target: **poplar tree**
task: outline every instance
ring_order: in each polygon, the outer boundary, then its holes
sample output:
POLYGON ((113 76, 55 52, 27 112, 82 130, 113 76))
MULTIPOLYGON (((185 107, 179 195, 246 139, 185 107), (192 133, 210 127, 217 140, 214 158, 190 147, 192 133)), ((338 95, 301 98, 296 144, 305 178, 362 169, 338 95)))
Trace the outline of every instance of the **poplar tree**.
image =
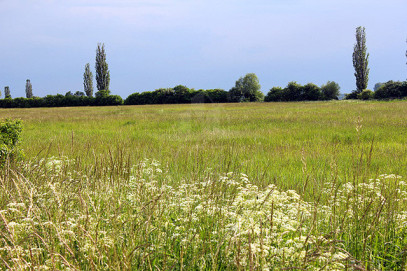
POLYGON ((91 71, 90 70, 90 65, 88 62, 85 66, 85 71, 83 76, 84 82, 84 91, 88 97, 92 97, 93 95, 93 75, 91 71))
POLYGON ((33 96, 32 89, 32 85, 29 79, 27 79, 26 82, 26 98, 32 98, 33 96))
POLYGON ((108 69, 108 65, 106 61, 106 55, 103 43, 98 43, 97 49, 96 52, 96 64, 95 62, 96 75, 97 89, 100 91, 104 90, 105 91, 109 92, 110 74, 108 69))
POLYGON ((4 88, 4 92, 5 98, 11 98, 9 86, 7 86, 4 88))
POLYGON ((356 84, 357 88, 355 95, 356 94, 360 93, 367 88, 368 82, 368 77, 370 69, 368 67, 368 61, 369 55, 367 52, 366 41, 365 28, 360 26, 356 28, 356 44, 354 45, 353 60, 353 65, 355 69, 356 84))

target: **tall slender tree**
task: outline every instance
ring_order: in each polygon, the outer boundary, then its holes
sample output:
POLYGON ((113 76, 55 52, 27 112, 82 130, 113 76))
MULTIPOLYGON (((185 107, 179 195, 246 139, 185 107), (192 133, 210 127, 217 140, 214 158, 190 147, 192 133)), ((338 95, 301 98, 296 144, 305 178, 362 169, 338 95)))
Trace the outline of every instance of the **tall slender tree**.
POLYGON ((361 93, 365 89, 367 88, 368 82, 368 78, 370 69, 368 67, 368 61, 369 55, 367 52, 366 41, 365 28, 360 26, 356 28, 356 44, 354 45, 353 60, 353 65, 355 69, 356 85, 357 89, 355 94, 361 93))
POLYGON ((109 91, 110 77, 110 73, 108 69, 108 65, 106 61, 106 55, 103 43, 98 43, 97 49, 96 52, 96 64, 95 62, 96 75, 97 89, 100 91, 104 90, 105 91, 109 91))
POLYGON ((7 86, 4 88, 4 92, 5 98, 11 98, 9 86, 7 86))
POLYGON ((93 75, 91 71, 90 70, 90 65, 88 62, 85 66, 85 71, 83 76, 84 82, 84 91, 88 97, 92 97, 93 95, 93 75))
POLYGON ((26 89, 25 87, 26 93, 26 98, 31 98, 33 97, 32 86, 32 85, 29 79, 27 79, 26 82, 26 89))

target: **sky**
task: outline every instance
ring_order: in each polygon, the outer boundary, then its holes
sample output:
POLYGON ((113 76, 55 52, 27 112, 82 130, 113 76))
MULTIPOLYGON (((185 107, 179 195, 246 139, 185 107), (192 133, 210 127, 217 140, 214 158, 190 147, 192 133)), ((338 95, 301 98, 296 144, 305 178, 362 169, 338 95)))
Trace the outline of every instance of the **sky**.
POLYGON ((30 79, 33 87, 33 95, 41 97, 50 94, 83 91, 83 75, 86 63, 90 63, 94 75, 95 60, 97 44, 104 43, 110 72, 110 93, 126 97, 132 93, 184 85, 196 89, 230 89, 240 77, 248 73, 256 73, 265 94, 274 86, 285 87, 291 80, 303 84, 311 82, 321 86, 328 81, 335 81, 341 86, 341 93, 348 93, 356 88, 352 58, 356 27, 365 26, 370 69, 369 88, 373 89, 376 82, 403 81, 407 78, 406 52, 407 26, 407 0, 193 0, 0 0, 0 91, 4 94, 4 87, 9 85, 12 97, 24 97, 26 79, 30 79))

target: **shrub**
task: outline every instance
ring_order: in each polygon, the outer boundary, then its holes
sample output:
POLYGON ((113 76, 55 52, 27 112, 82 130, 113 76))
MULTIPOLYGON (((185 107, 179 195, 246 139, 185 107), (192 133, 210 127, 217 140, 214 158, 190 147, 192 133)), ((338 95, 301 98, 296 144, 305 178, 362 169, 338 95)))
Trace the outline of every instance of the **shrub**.
POLYGON ((140 93, 135 93, 131 94, 125 99, 124 104, 127 105, 139 105, 140 103, 140 93))
POLYGON ((3 167, 7 160, 12 161, 17 160, 23 156, 22 151, 18 147, 21 131, 22 133, 22 125, 20 120, 13 120, 7 119, 0 123, 0 167, 3 167))
POLYGON ((65 96, 60 94, 54 95, 48 95, 43 98, 33 97, 35 98, 17 98, 13 99, 9 98, 0 100, 0 108, 18 108, 41 107, 60 107, 83 106, 93 106, 122 105, 123 101, 121 97, 117 95, 105 95, 108 93, 103 91, 99 91, 99 95, 95 98, 86 96, 81 92, 77 92, 73 95, 72 92, 68 92, 65 96))
POLYGON ((173 88, 164 88, 156 89, 154 92, 148 91, 140 93, 134 93, 130 95, 125 99, 124 104, 127 105, 133 105, 156 104, 171 104, 194 103, 224 103, 230 101, 229 93, 222 89, 197 90, 191 89, 181 85, 179 85, 173 88))
POLYGON ((229 100, 228 92, 222 89, 213 89, 205 90, 201 89, 197 91, 191 91, 191 103, 227 103, 229 100))
POLYGON ((345 95, 345 100, 356 99, 359 97, 357 96, 358 94, 356 90, 354 90, 350 93, 345 95))
POLYGON ((117 95, 108 95, 106 96, 100 96, 96 97, 96 105, 101 106, 105 106, 122 105, 123 103, 123 101, 121 97, 117 95))
POLYGON ((374 93, 374 98, 377 99, 399 99, 407 96, 407 82, 400 82, 388 81, 380 86, 374 93))
POLYGON ((373 99, 374 95, 373 91, 369 90, 370 89, 366 89, 364 90, 360 93, 357 96, 358 99, 364 100, 368 100, 373 99))
POLYGON ((204 92, 207 97, 207 99, 205 99, 205 102, 214 103, 224 103, 228 102, 228 92, 222 89, 208 89, 210 90, 205 90, 204 92))

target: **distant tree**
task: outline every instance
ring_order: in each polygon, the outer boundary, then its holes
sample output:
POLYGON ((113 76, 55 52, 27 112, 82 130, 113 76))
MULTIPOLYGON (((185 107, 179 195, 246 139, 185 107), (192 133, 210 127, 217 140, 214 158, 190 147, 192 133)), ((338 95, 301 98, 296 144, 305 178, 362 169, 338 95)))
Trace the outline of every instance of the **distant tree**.
POLYGON ((207 98, 206 97, 205 102, 216 103, 226 103, 227 101, 227 91, 226 91, 222 89, 210 89, 203 92, 205 93, 207 98))
POLYGON ((90 70, 90 65, 88 62, 85 66, 85 71, 83 77, 84 81, 83 86, 84 84, 84 91, 88 97, 92 97, 93 95, 93 75, 91 71, 90 70))
POLYGON ((32 85, 29 79, 27 79, 26 82, 26 89, 25 87, 26 94, 26 98, 31 98, 33 97, 32 86, 32 85))
POLYGON ((321 93, 321 89, 316 85, 312 83, 309 83, 302 87, 302 91, 301 100, 304 101, 315 101, 320 100, 322 95, 321 93))
POLYGON ((11 98, 9 86, 6 86, 4 90, 5 99, 6 98, 11 98))
POLYGON ((190 103, 191 101, 191 96, 190 98, 191 91, 188 87, 181 85, 177 85, 177 86, 173 88, 174 94, 176 101, 176 103, 190 103))
POLYGON ((231 102, 239 102, 243 101, 243 95, 242 90, 236 87, 232 87, 228 92, 230 99, 231 102))
POLYGON ((327 83, 321 86, 322 98, 324 100, 334 100, 332 99, 338 100, 339 92, 340 88, 339 84, 333 81, 328 81, 327 83))
POLYGON ((258 89, 250 99, 250 101, 258 102, 263 101, 264 101, 264 98, 265 96, 263 92, 259 90, 258 89))
POLYGON ((95 96, 97 98, 106 97, 110 95, 110 91, 108 90, 101 90, 97 92, 96 91, 95 96))
POLYGON ((384 85, 384 83, 383 83, 377 82, 379 83, 376 83, 374 87, 374 91, 375 91, 380 88, 380 87, 384 85))
POLYGON ((96 52, 96 64, 95 62, 96 75, 97 89, 100 91, 104 90, 109 92, 110 77, 110 73, 108 69, 108 65, 106 61, 106 55, 104 47, 104 44, 98 43, 97 49, 96 52))
POLYGON ((255 101, 261 101, 264 97, 263 93, 260 90, 261 86, 257 77, 254 73, 248 73, 244 77, 240 77, 236 82, 235 85, 236 86, 229 90, 229 93, 232 100, 233 101, 237 102, 246 101, 254 102, 255 101))
POLYGON ((2 95, 1 89, 0 92, 0 99, 2 95))
POLYGON ((267 94, 265 98, 264 99, 265 102, 272 102, 279 101, 283 101, 283 88, 279 87, 273 87, 267 94))
POLYGON ((283 100, 286 101, 299 101, 301 100, 302 92, 303 87, 301 85, 294 81, 290 82, 289 82, 286 88, 284 88, 283 93, 283 100))
POLYGON ((161 88, 157 89, 153 92, 154 96, 154 103, 159 104, 171 104, 176 103, 175 93, 173 88, 161 88))
POLYGON ((367 52, 366 41, 365 28, 360 26, 356 28, 356 44, 354 45, 353 60, 353 65, 355 70, 354 74, 356 78, 357 94, 361 93, 365 89, 367 88, 368 82, 368 78, 370 69, 368 67, 368 61, 369 55, 367 52))
POLYGON ((85 93, 80 91, 76 91, 73 95, 79 97, 84 97, 85 95, 85 93))

